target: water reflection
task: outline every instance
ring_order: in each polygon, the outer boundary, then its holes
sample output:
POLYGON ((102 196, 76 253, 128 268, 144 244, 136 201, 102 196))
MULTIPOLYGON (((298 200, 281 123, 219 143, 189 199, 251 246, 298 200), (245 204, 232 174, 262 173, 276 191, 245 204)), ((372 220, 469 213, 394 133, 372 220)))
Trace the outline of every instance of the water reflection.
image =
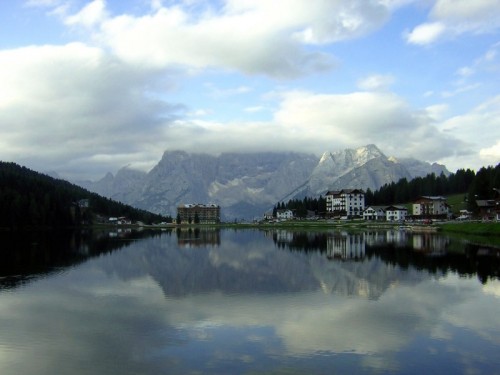
POLYGON ((498 279, 500 275, 500 248, 454 240, 446 236, 434 233, 414 233, 403 230, 369 231, 356 233, 342 232, 324 232, 320 233, 308 232, 295 232, 278 230, 266 232, 278 247, 296 251, 317 251, 326 253, 326 257, 331 260, 356 261, 361 261, 366 257, 378 257, 386 263, 397 265, 406 269, 411 266, 419 270, 426 270, 432 273, 445 274, 449 271, 456 272, 462 276, 477 276, 482 283, 486 283, 490 279, 498 279))
POLYGON ((63 230, 57 231, 48 230, 44 231, 10 231, 0 232, 0 288, 10 288, 48 274, 61 271, 68 267, 78 264, 92 257, 111 252, 130 245, 132 241, 151 236, 158 236, 159 232, 145 231, 119 230, 110 231, 106 230, 63 230))
POLYGON ((113 374, 203 373, 220 374, 266 373, 468 373, 487 374, 498 373, 500 283, 494 269, 483 271, 487 284, 478 283, 478 277, 463 277, 455 269, 473 270, 458 264, 478 264, 485 257, 493 263, 498 256, 494 249, 471 249, 450 239, 419 238, 410 233, 388 232, 345 233, 341 232, 312 233, 245 230, 208 233, 175 231, 143 236, 140 240, 128 240, 135 237, 96 236, 111 246, 97 246, 98 240, 71 250, 79 254, 76 263, 64 273, 52 273, 24 284, 21 288, 0 291, 0 371, 1 375, 70 373, 79 375, 100 373, 113 374), (430 244, 415 248, 414 243, 430 244))
POLYGON ((181 227, 176 229, 176 233, 178 241, 179 246, 186 248, 194 247, 209 246, 220 246, 220 229, 216 228, 194 227, 196 228, 186 227, 181 227))

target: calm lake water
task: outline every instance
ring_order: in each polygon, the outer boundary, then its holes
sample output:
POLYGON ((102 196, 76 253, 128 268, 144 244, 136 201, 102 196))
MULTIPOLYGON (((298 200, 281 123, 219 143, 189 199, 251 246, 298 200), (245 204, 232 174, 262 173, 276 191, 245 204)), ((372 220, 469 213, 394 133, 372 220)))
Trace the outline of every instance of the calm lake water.
POLYGON ((0 233, 0 375, 61 374, 345 374, 500 374, 500 255, 498 249, 474 245, 434 234, 414 234, 402 231, 377 231, 353 234, 341 232, 301 232, 245 230, 175 231, 160 232, 0 233))

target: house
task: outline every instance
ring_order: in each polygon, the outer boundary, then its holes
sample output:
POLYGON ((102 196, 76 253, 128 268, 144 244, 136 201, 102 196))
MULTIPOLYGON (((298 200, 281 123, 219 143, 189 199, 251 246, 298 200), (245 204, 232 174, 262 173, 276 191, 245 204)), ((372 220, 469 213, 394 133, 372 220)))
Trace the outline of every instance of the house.
POLYGON ((446 198, 439 196, 421 196, 413 202, 412 210, 413 215, 417 217, 424 218, 444 218, 448 216, 450 212, 450 208, 446 201, 446 198))
POLYGON ((491 200, 476 200, 476 204, 478 208, 480 217, 486 219, 494 219, 497 217, 499 206, 498 207, 498 202, 493 199, 489 199, 491 200))
POLYGON ((345 216, 348 218, 357 217, 361 217, 365 208, 365 195, 363 190, 359 189, 343 189, 339 191, 328 191, 325 196, 326 200, 326 207, 327 215, 340 217, 345 216))
POLYGON ((467 220, 471 218, 472 214, 472 212, 471 212, 466 209, 461 209, 459 212, 459 217, 458 215, 457 220, 467 220))
POLYGON ((393 206, 388 206, 386 209, 386 220, 389 221, 405 221, 408 211, 406 207, 402 206, 398 206, 392 205, 393 206))
POLYGON ((277 219, 288 220, 293 218, 294 216, 293 211, 289 209, 278 209, 276 214, 277 218, 277 219))
POLYGON ((177 207, 177 218, 178 224, 184 223, 188 223, 215 224, 220 222, 220 206, 213 204, 182 204, 177 207))
POLYGON ((108 219, 108 223, 116 225, 130 225, 132 221, 127 218, 122 216, 123 217, 109 217, 108 219))
POLYGON ((385 220, 386 218, 385 206, 368 206, 363 212, 363 219, 368 221, 372 221, 385 220))
POLYGON ((264 220, 273 220, 274 218, 272 209, 271 211, 268 211, 264 213, 264 220))

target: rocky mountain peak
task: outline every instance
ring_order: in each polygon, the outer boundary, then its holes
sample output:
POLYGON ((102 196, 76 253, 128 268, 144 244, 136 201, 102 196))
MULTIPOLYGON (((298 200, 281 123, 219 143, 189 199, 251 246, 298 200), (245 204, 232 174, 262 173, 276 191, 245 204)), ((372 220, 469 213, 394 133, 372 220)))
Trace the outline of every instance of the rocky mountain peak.
POLYGON ((323 153, 321 157, 309 154, 287 152, 247 153, 224 153, 218 156, 180 151, 166 151, 157 165, 148 173, 123 168, 114 175, 109 174, 101 180, 84 187, 103 195, 143 209, 158 213, 175 216, 177 206, 182 203, 215 203, 221 206, 223 219, 230 220, 237 218, 249 219, 259 217, 278 202, 294 198, 315 197, 329 190, 348 188, 358 188, 375 190, 384 184, 397 181, 403 177, 409 179, 429 173, 448 173, 445 167, 411 159, 387 158, 377 146, 371 144, 362 147, 323 153))

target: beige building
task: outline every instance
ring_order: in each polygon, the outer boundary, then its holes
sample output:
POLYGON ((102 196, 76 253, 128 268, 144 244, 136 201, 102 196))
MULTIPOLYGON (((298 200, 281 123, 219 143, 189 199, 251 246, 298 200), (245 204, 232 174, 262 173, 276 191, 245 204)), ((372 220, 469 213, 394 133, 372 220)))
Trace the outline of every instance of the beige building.
POLYGON ((182 204, 177 207, 177 214, 178 224, 198 224, 196 223, 205 224, 215 224, 220 222, 220 206, 213 204, 182 204))
POLYGON ((449 212, 449 206, 446 201, 446 198, 439 196, 422 196, 415 200, 412 207, 412 212, 414 216, 418 216, 430 218, 431 217, 447 216, 449 212))

